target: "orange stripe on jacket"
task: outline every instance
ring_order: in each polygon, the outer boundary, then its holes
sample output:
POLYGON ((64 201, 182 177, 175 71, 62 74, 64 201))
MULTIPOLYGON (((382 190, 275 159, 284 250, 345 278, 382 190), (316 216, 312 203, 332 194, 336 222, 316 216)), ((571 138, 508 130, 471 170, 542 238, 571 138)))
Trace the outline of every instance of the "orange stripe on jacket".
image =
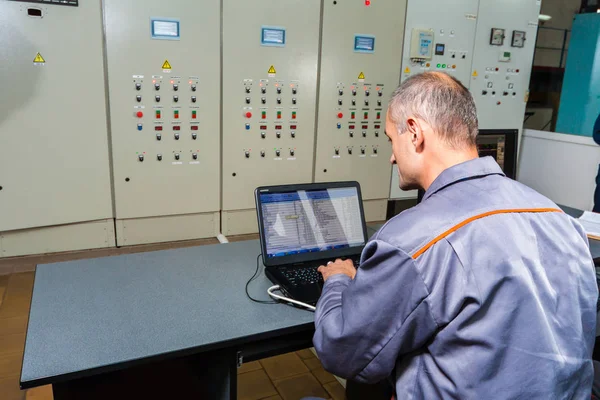
POLYGON ((484 213, 474 216, 456 225, 438 236, 432 240, 419 250, 411 258, 416 259, 423 254, 435 244, 459 229, 474 221, 493 215, 503 214, 520 213, 537 213, 564 212, 560 209, 548 208, 541 208, 539 209, 517 209, 497 210, 484 213))

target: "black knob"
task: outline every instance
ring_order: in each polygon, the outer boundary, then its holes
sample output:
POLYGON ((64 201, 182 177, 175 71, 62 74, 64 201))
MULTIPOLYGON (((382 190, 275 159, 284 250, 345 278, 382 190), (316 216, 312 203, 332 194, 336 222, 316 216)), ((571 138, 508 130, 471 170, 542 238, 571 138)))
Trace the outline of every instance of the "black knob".
POLYGON ((191 99, 191 100, 194 104, 195 102, 196 104, 197 98, 196 96, 192 96, 191 99))
POLYGON ((373 151, 374 154, 377 154, 378 153, 378 149, 376 148, 374 148, 373 151))
POLYGON ((140 162, 143 162, 144 160, 144 156, 145 155, 142 154, 138 155, 138 158, 140 162))
POLYGON ((245 156, 246 158, 250 158, 250 152, 249 151, 245 151, 245 156))
POLYGON ((191 84, 191 89, 194 93, 197 89, 197 86, 194 84, 192 86, 191 84))
POLYGON ((294 138, 296 137, 296 135, 295 131, 291 131, 291 137, 294 138))
POLYGON ((265 151, 263 150, 262 149, 260 153, 261 157, 263 157, 264 159, 265 155, 265 151))
POLYGON ((160 84, 156 83, 154 86, 156 91, 160 90, 160 84))
POLYGON ((382 97, 383 94, 381 90, 379 91, 378 92, 378 96, 381 97, 382 97))
POLYGON ((178 91, 179 87, 179 85, 177 84, 173 84, 173 89, 174 91, 178 91))
POLYGON ((352 105, 355 106, 356 106, 356 100, 354 99, 352 99, 352 105))
POLYGON ((375 137, 379 137, 379 131, 375 131, 375 133, 374 131, 375 137))
POLYGON ((350 148, 348 148, 348 154, 352 155, 350 154, 352 154, 352 149, 350 148))
POLYGON ((362 136, 365 137, 367 136, 367 132, 366 131, 362 131, 362 136))
POLYGON ((297 94, 297 88, 293 87, 295 88, 292 88, 292 94, 295 94, 293 95, 297 94))
POLYGON ((369 101, 367 100, 364 101, 365 105, 365 106, 369 106, 369 101))
POLYGON ((173 96, 173 98, 174 102, 178 102, 179 99, 178 96, 173 96))
POLYGON ((155 100, 156 102, 160 102, 160 98, 161 99, 159 95, 157 95, 156 97, 155 95, 155 100))
POLYGON ((245 102, 246 100, 246 104, 250 104, 251 102, 251 101, 250 97, 246 97, 245 102))
POLYGON ((356 96, 357 92, 354 88, 352 91, 352 95, 355 96, 356 96))
POLYGON ((251 88, 250 87, 246 87, 245 89, 246 93, 250 94, 249 93, 251 92, 251 88))
POLYGON ((156 138, 159 142, 162 138, 162 135, 159 133, 156 134, 156 138))
POLYGON ((180 159, 180 155, 179 153, 175 153, 174 158, 176 159, 174 160, 178 160, 180 159))
POLYGON ((484 96, 488 94, 488 91, 487 90, 483 90, 482 92, 482 96, 483 94, 484 96))
POLYGON ((137 102, 141 102, 142 98, 143 97, 139 95, 137 96, 136 97, 137 102))
POLYGON ((339 95, 342 96, 343 94, 343 89, 339 89, 339 95))
POLYGON ((352 131, 351 132, 350 130, 349 135, 351 138, 354 136, 354 132, 352 131))
POLYGON ((297 103, 297 99, 296 98, 292 98, 292 104, 296 104, 297 103))
POLYGON ((139 90, 137 91, 141 90, 142 86, 141 83, 136 83, 135 86, 136 90, 139 90))
POLYGON ((177 140, 179 140, 180 136, 179 133, 175 133, 174 135, 174 139, 177 140))
POLYGON ((335 155, 339 155, 339 149, 335 149, 334 152, 335 150, 335 155))
POLYGON ((277 104, 281 104, 282 102, 281 98, 277 98, 277 104))
POLYGON ((163 154, 157 154, 157 159, 158 161, 162 161, 163 156, 161 155, 163 154))
POLYGON ((281 87, 277 87, 277 93, 280 94, 281 94, 282 90, 281 87))
POLYGON ((277 138, 281 138, 281 132, 276 132, 276 136, 277 138))
POLYGON ((370 96, 370 91, 369 90, 365 90, 365 94, 366 96, 370 96))
POLYGON ((382 105, 382 101, 380 100, 377 101, 378 106, 381 106, 382 105))
POLYGON ((261 138, 264 139, 266 138, 266 132, 261 132, 261 138))
POLYGON ((266 87, 262 87, 261 89, 261 93, 265 94, 266 92, 266 87))
POLYGON ((281 153, 280 150, 276 150, 276 156, 278 156, 279 157, 281 153))
POLYGON ((266 104, 266 99, 267 98, 263 97, 261 99, 262 104, 266 104))
POLYGON ((361 154, 365 154, 365 149, 363 148, 361 148, 361 154))
POLYGON ((195 140, 197 139, 197 133, 192 133, 192 139, 195 140))
POLYGON ((197 161, 198 155, 197 153, 193 153, 192 156, 192 157, 195 161, 196 159, 197 161))
POLYGON ((290 151, 290 155, 293 156, 295 155, 295 150, 291 149, 290 151))
POLYGON ((342 99, 339 99, 338 101, 338 105, 340 105, 340 107, 343 103, 342 99))

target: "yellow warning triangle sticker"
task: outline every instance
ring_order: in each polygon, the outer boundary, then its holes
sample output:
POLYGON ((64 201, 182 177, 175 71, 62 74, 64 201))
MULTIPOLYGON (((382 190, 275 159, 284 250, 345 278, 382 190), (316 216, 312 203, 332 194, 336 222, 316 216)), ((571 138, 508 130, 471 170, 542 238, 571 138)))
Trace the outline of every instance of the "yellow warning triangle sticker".
POLYGON ((365 76, 363 72, 359 72, 361 73, 359 74, 358 79, 360 79, 364 80, 365 78, 365 76))
POLYGON ((35 63, 45 63, 45 59, 43 58, 39 52, 38 52, 33 61, 35 63))
POLYGON ((472 76, 475 77, 479 76, 478 75, 477 71, 476 70, 474 71, 472 76))
POLYGON ((405 71, 404 72, 405 74, 409 74, 411 72, 409 67, 406 67, 405 71))
POLYGON ((162 69, 172 69, 171 65, 168 60, 165 60, 165 61, 162 66, 162 69))
POLYGON ((275 71, 274 65, 271 65, 268 71, 268 74, 276 74, 276 69, 275 71))

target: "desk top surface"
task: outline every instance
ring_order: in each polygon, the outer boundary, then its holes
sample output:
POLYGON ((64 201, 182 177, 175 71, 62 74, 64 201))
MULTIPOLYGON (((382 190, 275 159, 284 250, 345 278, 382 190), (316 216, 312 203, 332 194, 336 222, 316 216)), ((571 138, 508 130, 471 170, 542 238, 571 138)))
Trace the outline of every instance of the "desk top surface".
MULTIPOLYGON (((121 369, 126 364, 223 348, 293 332, 314 329, 314 313, 283 305, 265 305, 252 302, 246 296, 244 286, 256 269, 256 258, 260 251, 259 241, 252 241, 160 251, 41 265, 37 266, 22 368, 21 384, 25 388, 121 369)), ((254 298, 269 300, 265 290, 272 285, 266 277, 261 263, 259 277, 250 284, 250 293, 254 298)), ((600 242, 591 241, 593 257, 600 257, 600 242)), ((564 208, 568 213, 576 217, 580 211, 564 208)), ((376 232, 370 227, 369 235, 376 232)))

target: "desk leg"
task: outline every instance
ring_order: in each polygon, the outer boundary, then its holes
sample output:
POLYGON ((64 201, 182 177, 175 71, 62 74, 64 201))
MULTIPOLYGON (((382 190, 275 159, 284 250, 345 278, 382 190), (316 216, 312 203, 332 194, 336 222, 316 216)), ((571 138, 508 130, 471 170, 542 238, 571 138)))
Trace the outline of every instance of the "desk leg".
POLYGON ((235 352, 227 350, 211 353, 196 355, 174 360, 153 363, 124 369, 120 371, 101 374, 90 377, 77 379, 53 385, 54 400, 103 400, 107 399, 120 400, 141 398, 146 399, 185 399, 190 398, 213 400, 237 400, 237 357, 235 352))

